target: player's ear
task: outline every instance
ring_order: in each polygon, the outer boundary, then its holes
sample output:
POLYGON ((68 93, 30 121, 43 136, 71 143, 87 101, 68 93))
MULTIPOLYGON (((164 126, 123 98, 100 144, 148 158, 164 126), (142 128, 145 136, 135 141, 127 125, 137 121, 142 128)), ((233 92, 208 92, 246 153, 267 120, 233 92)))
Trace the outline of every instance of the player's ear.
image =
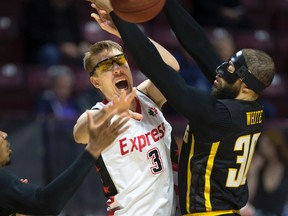
POLYGON ((242 91, 247 94, 248 93, 252 90, 244 83, 243 82, 242 91))
POLYGON ((98 79, 98 78, 92 76, 91 78, 90 76, 90 81, 95 88, 100 88, 100 83, 98 79))
POLYGON ((241 88, 243 89, 241 89, 243 93, 247 94, 251 93, 252 90, 244 83, 243 84, 241 88))

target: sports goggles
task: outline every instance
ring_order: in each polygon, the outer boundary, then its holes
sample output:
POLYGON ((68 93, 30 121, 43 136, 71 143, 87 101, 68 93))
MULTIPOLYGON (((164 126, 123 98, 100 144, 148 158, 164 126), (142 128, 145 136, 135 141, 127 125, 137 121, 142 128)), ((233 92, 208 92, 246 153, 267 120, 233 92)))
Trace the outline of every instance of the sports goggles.
POLYGON ((122 53, 109 58, 103 60, 97 63, 93 68, 90 73, 90 76, 93 76, 94 73, 97 68, 102 72, 105 72, 113 69, 113 67, 114 63, 115 63, 120 66, 125 65, 123 64, 127 63, 127 58, 125 54, 123 53, 122 53))

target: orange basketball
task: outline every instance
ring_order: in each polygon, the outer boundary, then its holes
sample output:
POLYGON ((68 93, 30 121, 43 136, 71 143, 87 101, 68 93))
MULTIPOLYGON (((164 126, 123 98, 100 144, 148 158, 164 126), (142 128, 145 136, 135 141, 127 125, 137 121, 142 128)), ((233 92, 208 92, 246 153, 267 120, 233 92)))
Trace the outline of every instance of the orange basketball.
POLYGON ((110 0, 110 1, 115 13, 121 18, 126 21, 133 23, 142 23, 148 21, 152 19, 159 14, 162 9, 164 5, 166 0, 110 0))

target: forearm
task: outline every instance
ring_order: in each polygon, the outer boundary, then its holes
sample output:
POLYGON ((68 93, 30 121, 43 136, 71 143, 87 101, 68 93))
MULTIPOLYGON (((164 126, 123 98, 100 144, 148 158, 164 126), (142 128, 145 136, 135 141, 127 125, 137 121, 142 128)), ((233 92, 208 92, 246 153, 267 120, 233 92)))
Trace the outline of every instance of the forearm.
POLYGON ((49 212, 53 212, 59 214, 62 209, 63 209, 65 205, 71 198, 90 171, 93 166, 95 162, 95 158, 91 157, 93 156, 85 150, 65 171, 39 192, 39 202, 45 203, 47 209, 41 213, 49 212))
MULTIPOLYGON (((211 98, 206 95, 203 99, 203 94, 197 90, 192 88, 188 86, 181 76, 177 73, 163 61, 157 50, 150 40, 140 31, 136 25, 126 22, 117 17, 112 11, 111 16, 121 35, 122 39, 129 51, 132 55, 139 68, 155 85, 161 92, 165 97, 170 105, 172 105, 175 110, 189 119, 193 118, 192 112, 196 109, 198 110, 198 106, 195 106, 196 101, 200 101, 204 103, 211 103, 211 98)), ((206 109, 202 111, 205 112, 206 109)))
MULTIPOLYGON (((163 95, 153 83, 149 80, 146 80, 140 84, 137 88, 141 91, 147 95, 161 108, 166 101, 166 99, 163 95)), ((159 53, 165 63, 171 67, 177 72, 179 72, 180 68, 179 64, 175 57, 167 50, 161 45, 150 38, 149 39, 153 44, 159 53)))
MULTIPOLYGON (((175 71, 179 72, 180 68, 179 64, 177 60, 170 52, 157 42, 152 39, 148 37, 149 40, 151 41, 158 51, 164 62, 174 69, 175 71)), ((121 34, 119 32, 116 27, 110 28, 108 28, 100 23, 100 26, 106 31, 120 38, 121 38, 121 34)), ((98 20, 97 18, 96 21, 98 20)), ((98 22, 99 24, 99 21, 98 22)))
POLYGON ((215 70, 217 66, 223 62, 221 58, 216 52, 214 48, 210 42, 202 28, 193 18, 179 3, 174 0, 167 0, 164 9, 165 14, 176 36, 180 43, 183 47, 195 60, 209 81, 213 82, 216 74, 215 70))
POLYGON ((9 172, 1 172, 0 179, 1 179, 0 208, 11 212, 15 212, 24 214, 43 215, 51 214, 55 215, 60 213, 63 208, 87 175, 93 166, 95 161, 91 154, 86 151, 84 151, 66 170, 49 184, 46 186, 42 187, 31 184, 21 183, 19 178, 9 172))
MULTIPOLYGON (((172 80, 179 79, 176 72, 164 62, 159 53, 153 44, 152 41, 147 38, 135 24, 128 23, 122 20, 113 13, 115 12, 111 12, 110 14, 113 20, 113 21, 121 35, 121 37, 125 45, 128 49, 140 70, 142 72, 151 80, 166 98, 172 101, 176 101, 177 97, 171 93, 166 87, 170 85, 177 85, 181 86, 179 82, 175 82, 171 83, 172 80), (168 79, 164 78, 169 71, 171 76, 168 79), (141 50, 141 52, 138 51, 141 50)), ((185 84, 184 79, 181 83, 185 84)))

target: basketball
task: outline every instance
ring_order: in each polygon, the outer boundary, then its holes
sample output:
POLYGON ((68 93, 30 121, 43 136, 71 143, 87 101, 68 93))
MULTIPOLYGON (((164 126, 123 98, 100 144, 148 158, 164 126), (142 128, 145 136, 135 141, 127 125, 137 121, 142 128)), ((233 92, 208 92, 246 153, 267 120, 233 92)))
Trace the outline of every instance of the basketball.
POLYGON ((152 19, 160 13, 164 5, 166 0, 110 0, 112 6, 114 11, 119 17, 128 22, 135 23, 141 23, 146 22, 152 19))

